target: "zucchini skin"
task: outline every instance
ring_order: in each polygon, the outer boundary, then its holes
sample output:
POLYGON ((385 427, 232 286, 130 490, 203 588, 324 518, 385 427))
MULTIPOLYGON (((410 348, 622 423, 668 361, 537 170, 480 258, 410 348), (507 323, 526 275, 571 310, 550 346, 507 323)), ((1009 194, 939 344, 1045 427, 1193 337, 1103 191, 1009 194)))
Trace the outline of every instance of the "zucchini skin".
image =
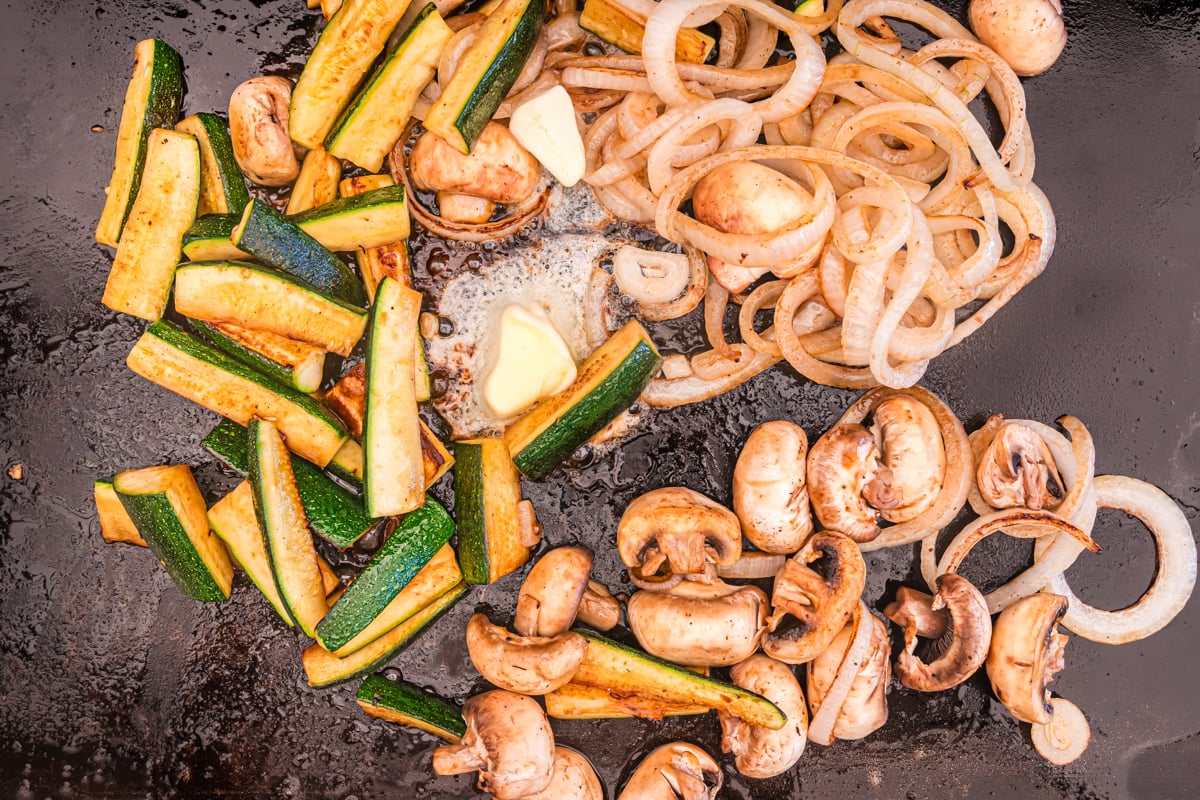
POLYGON ((460 567, 466 582, 473 585, 485 585, 490 583, 490 563, 487 540, 487 515, 482 446, 458 441, 454 446, 454 505, 457 524, 459 529, 458 552, 460 567))
POLYGON ((362 283, 349 267, 291 220, 278 212, 267 203, 253 198, 245 207, 242 218, 231 236, 232 245, 302 280, 323 293, 361 307, 366 305, 366 294, 362 283))
POLYGON ((362 682, 355 696, 360 705, 380 707, 418 720, 427 725, 444 732, 443 738, 461 739, 466 731, 466 724, 458 707, 449 701, 405 682, 389 680, 380 675, 371 675, 362 682))
POLYGON ((350 251, 403 241, 410 233, 410 225, 405 188, 402 184, 381 187, 354 195, 343 197, 289 217, 291 221, 322 243, 327 249, 337 251, 350 251), (333 232, 321 230, 326 227, 336 227, 339 218, 345 217, 348 223, 362 222, 355 216, 370 215, 374 211, 374 217, 383 217, 378 213, 381 206, 399 206, 395 214, 399 220, 399 225, 364 225, 372 229, 370 238, 363 240, 356 237, 335 236, 333 232))
POLYGON ((181 122, 176 128, 196 135, 201 150, 202 172, 215 173, 219 186, 220 198, 212 198, 217 204, 210 208, 206 204, 212 201, 205 197, 204 185, 207 176, 202 173, 201 206, 200 214, 227 214, 240 215, 250 198, 246 183, 234 156, 230 132, 226 120, 214 113, 200 112, 181 122))
POLYGON ((532 479, 539 480, 564 461, 579 447, 635 402, 654 375, 661 363, 661 357, 649 343, 641 341, 606 378, 551 424, 523 449, 513 455, 514 462, 523 474, 532 479))
MULTIPOLYGON (((292 466, 298 491, 308 522, 315 533, 340 549, 350 547, 379 521, 368 516, 360 500, 334 482, 320 470, 304 459, 293 455, 292 466)), ((223 420, 200 442, 202 446, 242 477, 248 477, 250 456, 246 429, 229 420, 223 420)))
POLYGON ((453 535, 455 528, 454 522, 444 508, 433 498, 427 497, 424 505, 407 514, 317 626, 317 639, 329 651, 335 650, 349 642, 369 624, 453 535))
MULTIPOLYGON (((129 132, 136 135, 134 151, 128 154, 130 161, 126 168, 129 174, 125 197, 108 196, 96 233, 97 242, 116 247, 139 189, 145 162, 148 136, 154 128, 172 128, 178 118, 183 96, 183 62, 177 51, 157 38, 137 43, 139 48, 148 41, 152 66, 152 73, 146 101, 140 118, 129 122, 129 132)), ((121 160, 120 134, 125 127, 123 104, 113 174, 107 191, 120 180, 121 160)), ((135 47, 135 70, 139 53, 135 47)))
POLYGON ((200 339, 261 373, 282 386, 293 386, 292 371, 286 367, 273 361, 230 338, 210 324, 199 320, 188 319, 188 324, 200 339))
POLYGON ((206 214, 197 218, 182 238, 182 253, 189 260, 247 260, 250 255, 234 246, 229 239, 240 219, 240 215, 230 214, 206 214))

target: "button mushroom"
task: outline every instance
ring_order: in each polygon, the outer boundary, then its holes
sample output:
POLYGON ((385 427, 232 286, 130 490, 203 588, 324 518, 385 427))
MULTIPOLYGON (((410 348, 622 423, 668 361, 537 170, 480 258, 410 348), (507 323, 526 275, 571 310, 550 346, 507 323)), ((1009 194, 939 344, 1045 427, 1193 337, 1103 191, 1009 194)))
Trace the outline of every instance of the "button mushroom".
POLYGON ((553 772, 547 787, 537 792, 522 796, 520 800, 605 800, 604 790, 590 762, 579 752, 563 746, 556 746, 554 750, 554 759, 553 772))
POLYGON ((874 408, 871 430, 880 451, 883 467, 876 479, 867 485, 863 495, 889 522, 902 523, 914 519, 934 504, 943 485, 946 471, 946 452, 937 421, 928 407, 912 397, 897 395, 883 401, 874 408))
POLYGON ((419 189, 437 192, 442 216, 451 221, 470 222, 489 219, 492 211, 489 203, 515 205, 531 197, 541 179, 541 166, 519 143, 506 126, 489 121, 469 154, 464 154, 435 134, 427 131, 419 136, 409 155, 409 165, 414 185, 419 189))
POLYGON ((754 586, 733 586, 715 578, 710 584, 686 581, 667 592, 642 591, 634 593, 627 603, 628 624, 638 641, 647 652, 675 663, 694 666, 727 666, 744 660, 758 648, 765 626, 768 602, 765 592, 754 586))
POLYGON ((472 662, 483 677, 500 688, 526 695, 540 695, 554 690, 569 682, 581 664, 587 648, 587 641, 577 633, 567 632, 553 637, 519 636, 491 623, 484 614, 476 613, 468 623, 466 633, 467 649, 472 662))
POLYGON ((518 598, 513 623, 514 631, 523 636, 555 637, 568 631, 575 619, 588 585, 594 555, 589 548, 581 546, 554 548, 540 558, 531 568, 522 585, 518 598))
POLYGON ((630 503, 619 522, 617 540, 619 554, 634 583, 641 588, 669 589, 685 578, 707 579, 715 566, 735 563, 741 555, 742 543, 740 523, 733 512, 700 493, 681 487, 667 487, 644 494, 630 503))
POLYGON ((611 593, 605 585, 594 580, 589 580, 578 610, 578 620, 600 631, 608 631, 617 625, 620 619, 621 607, 619 602, 611 593))
POLYGON ((868 542, 879 536, 878 513, 868 502, 864 493, 879 496, 872 488, 872 481, 888 479, 880 463, 881 455, 871 432, 860 424, 841 424, 835 426, 817 440, 808 456, 807 469, 808 489, 814 513, 825 528, 839 531, 857 542, 868 542))
POLYGON ((995 622, 986 668, 994 693, 1013 716, 1024 722, 1043 724, 1049 723, 1053 713, 1047 686, 1064 667, 1065 647, 1068 637, 1057 632, 1058 623, 1067 610, 1069 601, 1063 596, 1045 593, 1039 593, 1024 598, 1005 609, 995 622))
POLYGON ((851 625, 842 630, 830 645, 808 667, 808 696, 813 715, 809 728, 809 737, 817 743, 828 745, 839 739, 848 740, 861 739, 884 725, 889 717, 886 693, 891 680, 890 665, 890 644, 885 623, 864 610, 862 624, 869 626, 863 633, 870 636, 856 669, 847 656, 855 643, 856 626, 851 625), (842 670, 851 668, 852 672, 845 676, 850 680, 840 681, 842 670), (823 713, 827 703, 831 704, 828 712, 823 713), (836 710, 836 718, 826 719, 836 710))
POLYGON ((1021 76, 1032 76, 1044 72, 1052 66, 1064 49, 1067 39, 1067 32, 1064 24, 1061 0, 972 0, 968 12, 971 27, 982 42, 994 50, 1021 76))
POLYGON ((772 611, 762 645, 764 652, 773 658, 792 664, 807 663, 824 651, 852 617, 865 584, 865 565, 859 549, 848 537, 833 531, 823 531, 813 536, 801 551, 787 561, 775 578, 772 597, 772 611))
POLYGON ((496 689, 467 699, 461 711, 467 728, 459 744, 438 747, 433 754, 433 769, 437 775, 451 775, 479 771, 478 787, 499 800, 514 800, 545 789, 552 777, 555 758, 554 737, 547 718, 538 703, 530 698, 496 689))
POLYGON ((1060 506, 1066 494, 1052 454, 1044 440, 1031 427, 1015 422, 1007 422, 998 429, 991 443, 983 453, 977 471, 978 487, 984 500, 995 508, 1025 507, 1034 510, 1052 509, 1060 506))
POLYGON ((937 593, 932 597, 910 589, 885 609, 885 616, 904 629, 905 647, 896 658, 895 671, 901 683, 909 688, 929 692, 941 691, 961 684, 977 671, 987 659, 992 630, 991 620, 985 600, 977 588, 959 574, 947 573, 937 579, 937 593), (925 660, 914 654, 923 627, 925 637, 933 639, 925 660), (930 631, 939 629, 940 633, 931 636, 930 631), (941 618, 932 623, 930 617, 941 618))
POLYGON ((229 104, 229 126, 234 156, 243 173, 254 183, 272 187, 289 185, 298 177, 300 167, 289 136, 289 109, 292 85, 287 79, 276 76, 263 76, 247 80, 234 89, 229 104))
POLYGON ((758 549, 768 553, 789 554, 798 551, 812 531, 812 519, 806 480, 807 438, 802 428, 788 421, 776 420, 759 425, 749 436, 736 462, 733 477, 733 507, 742 525, 743 535, 758 549))
POLYGON ((776 705, 787 716, 787 724, 778 731, 751 725, 737 717, 718 711, 723 734, 722 749, 734 755, 737 769, 742 775, 753 778, 766 778, 781 774, 791 768, 800 759, 807 741, 808 717, 806 701, 798 681, 789 666, 757 653, 730 670, 731 679, 736 685, 765 697, 776 705))
POLYGON ((673 742, 659 747, 646 756, 639 764, 618 796, 617 800, 714 800, 723 783, 723 774, 717 764, 708 753, 696 746, 685 742, 673 742))

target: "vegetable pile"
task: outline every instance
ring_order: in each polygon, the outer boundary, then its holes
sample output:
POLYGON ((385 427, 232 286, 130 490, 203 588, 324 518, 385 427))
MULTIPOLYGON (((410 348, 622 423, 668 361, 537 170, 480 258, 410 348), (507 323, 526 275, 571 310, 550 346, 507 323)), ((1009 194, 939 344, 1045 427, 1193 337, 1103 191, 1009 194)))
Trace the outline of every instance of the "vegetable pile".
MULTIPOLYGON (((329 20, 298 79, 256 76, 233 89, 226 118, 205 111, 180 120, 184 70, 177 52, 157 38, 138 42, 97 241, 117 249, 101 302, 150 323, 126 359, 133 372, 224 417, 202 444, 243 482, 209 509, 188 465, 127 469, 94 484, 104 539, 147 546, 186 596, 211 603, 229 599, 237 564, 287 624, 312 640, 301 656, 310 686, 322 688, 365 676, 356 697, 366 713, 445 738, 432 763, 439 775, 479 771, 481 788, 498 798, 603 797, 587 758, 556 743, 548 719, 717 713, 739 773, 761 779, 791 769, 807 744, 864 737, 885 723, 891 674, 889 627, 864 602, 865 551, 921 543, 921 570, 933 596, 904 587, 883 613, 904 631, 895 676, 917 691, 945 691, 985 667, 997 695, 1051 762, 1067 763, 1087 746, 1083 713, 1044 686, 1063 665, 1061 625, 1096 642, 1131 642, 1163 628, 1185 605, 1196 579, 1196 551, 1186 519, 1165 493, 1128 477, 1096 476, 1089 432, 1072 416, 1060 421, 1070 438, 1041 423, 995 417, 971 436, 941 399, 915 386, 932 358, 975 331, 1045 268, 1055 241, 1054 213, 1033 181, 1033 144, 1015 68, 948 16, 920 0, 807 0, 792 12, 766 0, 585 0, 492 0, 455 15, 461 1, 309 0, 329 20), (548 550, 527 572, 510 630, 477 613, 464 633, 472 664, 496 689, 458 704, 374 674, 470 590, 524 568, 543 535, 520 479, 543 480, 583 445, 619 436, 635 403, 671 408, 726 392, 783 359, 814 382, 869 390, 809 449, 805 431, 784 420, 755 429, 736 464, 732 510, 684 486, 653 490, 626 507, 614 543, 637 591, 625 601, 591 578, 593 551, 578 545, 548 550), (594 264, 582 314, 589 353, 573 352, 547 312, 552 297, 503 311, 491 373, 477 383, 504 433, 445 444, 420 414, 438 392, 425 348, 440 326, 407 245, 412 219, 430 235, 480 245, 524 230, 570 191, 592 195, 613 221, 652 226, 661 247, 614 245, 611 269, 594 264), (1118 613, 1094 609, 1074 598, 1063 572, 1095 544, 1090 535, 1098 508, 1119 508, 1141 519, 1157 539, 1160 571, 1142 600, 1118 613), (974 544, 996 532, 1036 540, 1034 564, 986 597, 957 572, 974 544), (663 357, 643 323, 680 318, 702 303, 708 351, 663 357), (319 553, 317 538, 342 551, 381 528, 381 544, 346 586, 319 553), (997 149, 967 106, 985 95, 997 108, 1005 133, 997 149), (884 15, 940 36, 917 51, 906 49, 884 15), (968 503, 977 515, 938 557, 937 537, 968 503), (452 470, 454 518, 428 491, 452 470), (723 321, 735 302, 743 343, 727 341, 723 321), (605 635, 624 621, 640 650, 605 635), (820 35, 845 51, 825 62, 820 35), (808 664, 803 688, 790 665, 808 664)), ((714 797, 724 778, 717 762, 691 743, 655 749, 630 777, 621 797, 714 797)), ((991 14, 987 37, 1006 36, 991 14)))

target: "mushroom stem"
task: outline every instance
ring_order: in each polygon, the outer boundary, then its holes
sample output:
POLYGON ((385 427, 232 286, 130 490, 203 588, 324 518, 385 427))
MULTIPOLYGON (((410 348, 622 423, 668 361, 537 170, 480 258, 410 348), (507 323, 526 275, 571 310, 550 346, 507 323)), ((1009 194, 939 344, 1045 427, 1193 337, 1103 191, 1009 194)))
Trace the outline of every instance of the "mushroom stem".
POLYGON ((476 757, 467 746, 458 744, 456 745, 446 745, 436 748, 433 754, 433 769, 436 774, 445 776, 475 772, 486 763, 476 757))

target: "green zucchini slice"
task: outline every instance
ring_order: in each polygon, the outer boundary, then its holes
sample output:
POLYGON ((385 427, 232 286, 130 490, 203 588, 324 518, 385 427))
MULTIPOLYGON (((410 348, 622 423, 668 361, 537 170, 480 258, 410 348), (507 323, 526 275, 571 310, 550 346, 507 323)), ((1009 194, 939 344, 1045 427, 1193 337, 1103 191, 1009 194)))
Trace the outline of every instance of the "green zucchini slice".
POLYGON ((340 658, 324 649, 318 642, 303 650, 302 659, 309 685, 314 688, 322 688, 338 684, 371 672, 383 666, 414 641, 417 636, 462 598, 467 592, 467 584, 459 584, 403 623, 365 647, 344 658, 340 658))
POLYGON ((419 418, 414 384, 415 349, 421 300, 420 293, 386 277, 379 285, 372 311, 366 363, 366 401, 363 427, 364 499, 368 512, 373 516, 393 516, 411 511, 423 502, 425 484, 419 418))
POLYGON ((506 429, 504 437, 517 467, 530 479, 540 479, 573 453, 577 448, 633 404, 659 369, 662 359, 645 329, 635 320, 630 320, 580 365, 575 381, 566 390, 544 400, 506 429))
POLYGON ((238 361, 191 336, 170 322, 160 321, 149 326, 127 357, 127 365, 137 374, 242 425, 255 416, 272 418, 287 437, 289 447, 302 457, 320 466, 327 464, 348 437, 343 424, 335 415, 310 396, 274 382, 238 361))
POLYGON ((334 124, 377 58, 383 51, 392 32, 410 4, 410 0, 346 0, 330 20, 321 34, 293 90, 289 114, 289 129, 292 140, 312 150, 322 145, 334 124))
POLYGON ((113 171, 106 192, 106 200, 95 234, 96 242, 116 248, 139 189, 146 157, 147 139, 152 129, 172 127, 178 118, 183 92, 182 62, 178 53, 159 39, 145 39, 135 45, 133 73, 124 98, 118 131, 113 171))
POLYGON ((240 220, 240 214, 211 214, 198 217, 184 235, 182 241, 182 253, 190 261, 213 260, 244 260, 250 258, 249 254, 237 248, 230 240, 230 236, 240 220))
POLYGON ((205 261, 184 263, 177 270, 174 300, 176 311, 185 316, 208 322, 223 322, 275 333, 288 338, 309 343, 344 356, 349 355, 365 331, 367 315, 365 311, 321 292, 296 277, 262 265, 232 261, 205 261))
POLYGON ((255 330, 228 323, 209 323, 193 320, 191 324, 199 336, 220 349, 273 379, 307 393, 317 392, 323 379, 326 353, 320 348, 268 332, 255 330))
POLYGON ((322 571, 293 473, 291 455, 279 431, 272 421, 255 419, 249 423, 249 471, 254 507, 279 593, 290 614, 305 634, 312 636, 328 608, 322 571))
POLYGON ((419 729, 452 743, 458 743, 466 731, 466 725, 458 706, 438 696, 403 682, 389 680, 380 675, 372 675, 365 679, 356 694, 356 701, 369 716, 419 729))
POLYGON ((292 221, 330 251, 347 252, 403 241, 410 232, 410 220, 404 187, 400 185, 391 185, 336 200, 291 217, 292 221))
POLYGON ((702 675, 584 629, 576 629, 589 643, 581 666, 572 679, 572 683, 595 687, 622 694, 635 694, 676 704, 718 709, 738 717, 752 725, 777 730, 786 725, 786 717, 773 703, 761 696, 720 680, 702 675))
POLYGON ((196 138, 200 149, 201 167, 198 215, 223 214, 240 214, 249 199, 246 183, 234 156, 228 125, 224 119, 215 114, 203 112, 184 118, 175 126, 176 130, 190 134, 196 138))
POLYGON ((545 0, 502 0, 483 24, 473 44, 467 48, 441 94, 428 113, 424 122, 425 128, 440 136, 463 153, 469 153, 471 148, 512 87, 534 48, 541 30, 545 9, 545 0))
POLYGON ((444 594, 463 580, 452 546, 444 544, 427 563, 366 628, 344 645, 333 651, 336 656, 343 657, 361 649, 404 622, 438 597, 444 594))
POLYGON ((531 549, 524 544, 519 506, 522 500, 519 474, 503 441, 497 438, 454 442, 454 482, 455 512, 458 524, 458 549, 465 580, 472 584, 489 584, 518 569, 530 559, 531 549))
POLYGON ((357 441, 351 438, 346 440, 327 466, 329 472, 347 484, 361 491, 363 475, 363 456, 361 446, 357 441))
POLYGON ((338 157, 346 159, 371 172, 377 172, 383 167, 384 160, 402 134, 410 119, 419 95, 435 75, 442 50, 453 35, 432 2, 421 10, 413 23, 404 33, 396 46, 337 124, 327 143, 328 152, 338 157))
POLYGON ((454 533, 454 521, 435 499, 427 498, 424 505, 405 516, 384 543, 332 607, 316 629, 316 637, 323 647, 332 652, 346 645, 372 623, 433 557, 454 533))
MULTIPOLYGON (((361 501, 310 463, 298 457, 292 457, 292 467, 297 487, 308 523, 314 532, 340 549, 350 547, 379 521, 367 516, 361 501)), ((201 441, 201 445, 243 478, 249 474, 249 448, 246 430, 237 424, 224 419, 201 441)))
POLYGON ((350 304, 365 305, 366 297, 362 283, 350 268, 309 234, 261 200, 253 199, 245 208, 238 224, 233 230, 230 240, 234 246, 275 267, 305 282, 325 294, 350 304))
POLYGON ((178 465, 152 467, 118 473, 113 480, 113 487, 126 511, 150 549, 163 565, 181 591, 191 598, 202 601, 223 601, 228 599, 232 582, 232 566, 225 545, 209 529, 205 503, 189 467, 178 465))
MULTIPOLYGON (((275 583, 268 554, 265 549, 264 538, 254 508, 253 491, 248 481, 244 481, 232 491, 216 503, 207 513, 210 528, 224 542, 232 556, 288 626, 293 627, 294 623, 275 583)), ((239 430, 245 439, 245 431, 239 430)))
POLYGON ((140 187, 123 232, 106 284, 102 302, 111 309, 153 321, 162 316, 169 298, 183 237, 195 219, 200 183, 200 157, 196 140, 190 135, 156 128, 147 138, 145 168, 141 176, 140 187))
POLYGON ((578 684, 573 681, 543 696, 548 717, 562 719, 610 719, 634 717, 652 719, 660 719, 670 716, 688 716, 708 713, 712 709, 700 705, 669 702, 658 698, 578 684))
POLYGON ((94 496, 102 537, 108 543, 127 543, 144 547, 147 546, 136 526, 121 502, 113 486, 111 479, 94 481, 94 496))

